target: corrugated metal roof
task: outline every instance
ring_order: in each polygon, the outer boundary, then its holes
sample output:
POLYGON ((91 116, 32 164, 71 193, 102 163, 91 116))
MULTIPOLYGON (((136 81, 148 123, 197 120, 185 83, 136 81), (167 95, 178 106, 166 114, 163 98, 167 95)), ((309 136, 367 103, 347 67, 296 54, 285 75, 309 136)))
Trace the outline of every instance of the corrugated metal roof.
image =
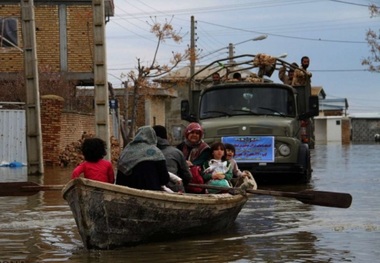
POLYGON ((348 107, 348 103, 346 98, 337 98, 333 99, 329 99, 319 100, 319 107, 320 111, 327 110, 346 110, 348 107))

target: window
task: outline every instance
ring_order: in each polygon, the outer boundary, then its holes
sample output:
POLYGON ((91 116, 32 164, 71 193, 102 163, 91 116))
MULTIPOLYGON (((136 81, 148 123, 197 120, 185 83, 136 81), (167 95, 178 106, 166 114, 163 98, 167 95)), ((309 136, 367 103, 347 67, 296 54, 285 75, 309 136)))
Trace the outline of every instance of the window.
POLYGON ((0 47, 17 47, 18 43, 17 34, 17 19, 13 18, 1 18, 0 16, 0 47))

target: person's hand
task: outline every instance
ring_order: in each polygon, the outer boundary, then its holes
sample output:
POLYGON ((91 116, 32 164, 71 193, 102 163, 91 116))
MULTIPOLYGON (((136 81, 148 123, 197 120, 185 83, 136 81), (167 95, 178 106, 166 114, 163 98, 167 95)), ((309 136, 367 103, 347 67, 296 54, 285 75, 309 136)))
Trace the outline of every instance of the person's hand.
POLYGON ((245 171, 243 171, 241 175, 243 177, 248 177, 248 173, 245 171))
POLYGON ((224 177, 226 176, 222 173, 218 172, 214 172, 212 175, 212 179, 217 179, 218 180, 226 178, 224 177))
POLYGON ((192 162, 188 160, 186 160, 187 164, 189 167, 193 166, 192 162))

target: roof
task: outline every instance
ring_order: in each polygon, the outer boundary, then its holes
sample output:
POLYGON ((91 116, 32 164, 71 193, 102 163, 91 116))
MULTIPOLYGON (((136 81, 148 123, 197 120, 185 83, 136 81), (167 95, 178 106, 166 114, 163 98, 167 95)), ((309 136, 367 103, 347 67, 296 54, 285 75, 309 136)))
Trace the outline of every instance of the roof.
POLYGON ((312 86, 311 89, 311 95, 317 96, 323 99, 325 99, 326 95, 324 91, 322 86, 312 86))
POLYGON ((333 99, 327 99, 319 100, 319 109, 320 111, 333 110, 346 110, 348 107, 348 103, 346 98, 337 98, 333 99))

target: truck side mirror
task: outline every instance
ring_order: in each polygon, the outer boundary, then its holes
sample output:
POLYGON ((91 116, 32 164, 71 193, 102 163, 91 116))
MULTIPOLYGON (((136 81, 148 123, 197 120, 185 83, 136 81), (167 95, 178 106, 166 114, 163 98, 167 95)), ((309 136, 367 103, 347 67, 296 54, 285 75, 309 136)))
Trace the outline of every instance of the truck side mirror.
POLYGON ((319 114, 319 100, 318 96, 310 96, 309 99, 309 112, 311 116, 318 116, 319 114))
POLYGON ((300 120, 304 120, 310 118, 314 116, 318 116, 319 114, 319 100, 318 96, 310 96, 309 99, 309 107, 307 112, 300 114, 299 119, 300 120))

